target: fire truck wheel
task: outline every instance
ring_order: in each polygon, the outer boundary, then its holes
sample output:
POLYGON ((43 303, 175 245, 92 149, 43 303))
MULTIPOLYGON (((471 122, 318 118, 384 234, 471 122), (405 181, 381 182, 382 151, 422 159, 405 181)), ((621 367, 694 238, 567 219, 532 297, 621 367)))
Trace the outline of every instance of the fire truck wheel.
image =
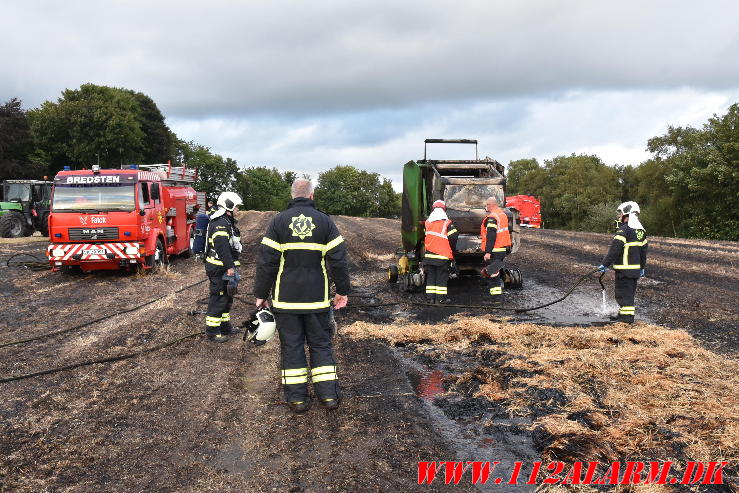
POLYGON ((147 258, 147 262, 150 267, 150 272, 155 273, 159 271, 164 265, 167 262, 166 253, 161 239, 158 239, 156 245, 156 249, 153 255, 152 255, 147 258))

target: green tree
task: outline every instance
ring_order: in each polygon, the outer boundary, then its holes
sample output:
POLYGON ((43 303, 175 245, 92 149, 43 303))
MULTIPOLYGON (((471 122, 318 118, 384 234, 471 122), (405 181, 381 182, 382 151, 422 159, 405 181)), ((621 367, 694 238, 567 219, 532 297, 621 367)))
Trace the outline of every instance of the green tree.
POLYGON ((83 167, 98 163, 105 167, 116 167, 124 163, 140 163, 165 162, 171 158, 174 150, 173 137, 156 105, 148 96, 129 90, 91 84, 85 84, 74 90, 65 89, 57 102, 46 101, 38 108, 28 112, 30 127, 34 148, 31 158, 34 162, 47 167, 52 174, 66 165, 83 167))
POLYGON ((648 140, 648 150, 656 155, 649 168, 660 168, 664 173, 664 183, 671 199, 666 202, 664 194, 652 193, 647 201, 650 206, 654 203, 661 207, 671 207, 674 235, 716 239, 739 240, 739 104, 733 104, 724 116, 713 116, 700 130, 690 127, 670 127, 665 135, 648 140))
POLYGON ((507 180, 506 191, 506 195, 516 195, 520 194, 529 195, 534 195, 540 192, 540 182, 543 182, 544 172, 536 159, 532 158, 530 159, 521 159, 513 161, 509 163, 506 175, 507 180))
POLYGON ((244 202, 244 208, 251 210, 265 210, 279 211, 284 209, 291 199, 290 188, 296 176, 295 172, 288 171, 281 174, 276 168, 258 167, 250 167, 238 172, 236 189, 244 202))
POLYGON ((42 178, 43 169, 29 164, 28 156, 32 148, 28 121, 20 99, 13 98, 0 106, 0 180, 31 178, 42 178))
POLYGON ((319 174, 318 185, 315 193, 318 207, 328 213, 333 214, 364 217, 376 217, 382 215, 393 216, 398 214, 400 209, 400 201, 393 190, 390 181, 386 179, 381 182, 379 174, 363 171, 351 166, 337 166, 319 174))
POLYGON ((198 180, 195 188, 199 191, 205 192, 209 200, 216 200, 221 192, 235 190, 239 171, 237 162, 230 158, 224 158, 220 155, 212 153, 208 147, 192 142, 178 140, 176 144, 176 162, 185 163, 188 168, 196 168, 198 172, 198 180))

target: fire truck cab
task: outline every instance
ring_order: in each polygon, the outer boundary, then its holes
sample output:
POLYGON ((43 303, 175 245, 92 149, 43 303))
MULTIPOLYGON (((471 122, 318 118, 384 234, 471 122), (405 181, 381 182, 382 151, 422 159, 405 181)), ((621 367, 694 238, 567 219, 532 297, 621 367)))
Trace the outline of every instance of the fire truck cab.
POLYGON ((49 237, 51 242, 46 251, 53 271, 78 265, 83 271, 129 269, 156 270, 165 263, 170 255, 191 256, 191 240, 197 211, 205 208, 205 194, 196 192, 193 187, 197 177, 196 170, 164 164, 139 166, 131 165, 122 169, 101 169, 94 165, 92 170, 71 170, 66 167, 54 177, 49 223, 49 237))

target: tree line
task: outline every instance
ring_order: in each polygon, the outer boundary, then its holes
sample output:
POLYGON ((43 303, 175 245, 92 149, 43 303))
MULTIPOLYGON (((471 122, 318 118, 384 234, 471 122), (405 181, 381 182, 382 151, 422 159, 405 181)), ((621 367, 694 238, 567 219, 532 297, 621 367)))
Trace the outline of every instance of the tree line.
MULTIPOLYGON (((76 89, 65 89, 56 102, 45 101, 37 108, 24 110, 19 99, 13 98, 0 106, 0 179, 41 179, 53 176, 67 165, 79 170, 97 164, 104 168, 118 168, 125 164, 184 163, 189 167, 198 169, 197 189, 205 192, 210 199, 215 199, 221 190, 234 190, 243 198, 245 208, 256 210, 283 210, 290 200, 290 188, 298 173, 265 166, 241 167, 235 160, 212 152, 209 147, 179 138, 169 128, 155 102, 143 93, 121 88, 85 84, 76 89)), ((339 165, 320 173, 315 193, 317 206, 327 213, 371 217, 397 217, 400 212, 400 194, 394 192, 391 182, 378 174, 360 170, 350 165, 339 165)))
MULTIPOLYGON (((654 156, 638 165, 608 166, 597 155, 558 156, 540 163, 535 159, 512 160, 508 166, 508 195, 525 194, 540 197, 545 227, 586 231, 611 231, 618 202, 636 200, 642 208, 641 219, 651 235, 739 240, 739 104, 733 104, 724 115, 712 117, 700 128, 670 126, 666 134, 648 140, 647 149, 654 156)), ((214 153, 206 146, 179 138, 168 127, 155 102, 144 94, 127 89, 85 84, 79 88, 64 90, 56 102, 46 101, 37 108, 24 111, 20 100, 14 98, 0 105, 0 180, 50 177, 67 165, 77 169, 95 164, 113 168, 132 163, 184 163, 199 170, 198 188, 213 198, 222 190, 234 190, 244 198, 245 208, 259 210, 282 210, 290 200, 290 186, 298 174, 266 166, 241 166, 233 159, 214 153)), ((349 165, 340 165, 319 173, 315 195, 318 207, 328 213, 358 216, 398 217, 400 210, 400 195, 394 191, 390 180, 349 165)))
POLYGON ((596 155, 581 155, 559 156, 541 163, 534 159, 522 159, 511 162, 508 167, 508 195, 525 194, 540 197, 545 227, 585 231, 611 231, 617 204, 632 199, 640 204, 642 222, 649 233, 653 235, 739 241, 739 104, 733 104, 724 115, 711 117, 701 128, 669 126, 666 134, 648 139, 647 148, 653 157, 637 165, 607 166, 596 155))

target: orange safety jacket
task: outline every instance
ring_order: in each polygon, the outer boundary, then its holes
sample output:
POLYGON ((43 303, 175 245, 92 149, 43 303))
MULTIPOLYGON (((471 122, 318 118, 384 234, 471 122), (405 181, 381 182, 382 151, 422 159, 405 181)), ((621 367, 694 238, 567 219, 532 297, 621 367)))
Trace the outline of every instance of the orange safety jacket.
POLYGON ((500 210, 489 213, 482 221, 480 232, 482 244, 481 247, 484 253, 486 251, 487 241, 487 232, 489 228, 495 228, 496 232, 495 241, 493 247, 492 252, 505 252, 507 247, 512 245, 510 233, 508 225, 508 218, 503 210, 500 210), (489 219, 494 219, 495 223, 491 222, 488 225, 489 219))
POLYGON ((424 256, 428 258, 449 259, 453 259, 453 252, 450 244, 448 227, 452 224, 452 220, 425 221, 425 238, 424 243, 426 252, 424 256))

